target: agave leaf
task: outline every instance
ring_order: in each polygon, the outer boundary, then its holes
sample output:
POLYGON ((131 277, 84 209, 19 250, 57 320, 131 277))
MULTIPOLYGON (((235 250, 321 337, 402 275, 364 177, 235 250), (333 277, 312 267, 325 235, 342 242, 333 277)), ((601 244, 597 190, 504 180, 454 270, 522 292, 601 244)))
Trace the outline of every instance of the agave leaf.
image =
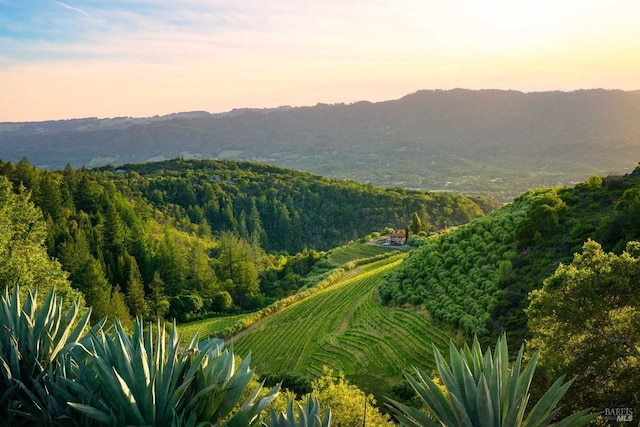
POLYGON ((395 418, 404 426, 413 427, 437 427, 447 424, 442 424, 431 419, 426 414, 415 408, 408 406, 389 398, 386 398, 392 403, 389 406, 393 413, 395 418))
POLYGON ((474 376, 474 383, 477 383, 478 379, 477 374, 481 371, 481 367, 475 355, 475 352, 473 348, 474 347, 470 347, 465 343, 463 347, 463 356, 464 358, 470 366, 471 371, 474 376))
POLYGON ((508 411, 508 400, 509 388, 508 390, 510 376, 509 373, 509 360, 508 345, 506 339, 506 335, 503 335, 496 346, 494 359, 495 363, 495 375, 489 376, 489 388, 492 394, 492 398, 494 407, 494 418, 499 422, 503 419, 503 414, 508 411))
MULTIPOLYGON (((68 341, 73 343, 78 342, 82 335, 85 329, 89 324, 90 321, 91 309, 88 309, 75 326, 73 330, 69 332, 69 333, 66 337, 68 341)), ((79 300, 74 303, 74 310, 67 315, 65 322, 68 325, 73 325, 76 317, 79 311, 79 300)))
POLYGON ((139 322, 135 322, 134 329, 133 347, 134 355, 132 359, 132 369, 134 373, 132 380, 132 385, 134 393, 140 399, 145 399, 139 402, 146 414, 150 414, 153 402, 143 397, 144 396, 149 397, 148 391, 152 384, 151 369, 149 365, 149 357, 144 344, 144 339, 141 334, 142 324, 139 322))
MULTIPOLYGON (((439 376, 450 395, 462 396, 460 390, 454 379, 450 368, 447 363, 443 358, 439 351, 435 346, 435 344, 432 344, 437 369, 439 376)), ((452 342, 449 347, 453 346, 452 342)))
MULTIPOLYGON (((185 404, 182 401, 190 387, 194 379, 193 376, 184 380, 184 382, 180 383, 179 382, 176 374, 173 374, 170 382, 166 383, 160 384, 161 391, 164 398, 163 402, 164 412, 160 413, 165 418, 170 411, 181 407, 185 404)), ((183 371, 183 367, 177 363, 176 366, 175 372, 179 372, 183 371)))
POLYGON ((475 406, 477 409, 477 417, 475 420, 475 425, 490 426, 498 425, 495 416, 494 407, 500 403, 492 401, 492 394, 487 383, 484 373, 480 377, 478 388, 477 401, 475 406))
MULTIPOLYGON (((474 381, 474 375, 469 372, 463 378, 467 392, 466 398, 465 405, 469 414, 476 414, 478 410, 477 406, 477 402, 479 390, 479 386, 474 381)), ((480 374, 480 379, 483 379, 482 374, 480 374)))
POLYGON ((321 422, 322 427, 328 427, 331 425, 331 421, 332 417, 331 409, 328 405, 323 418, 321 422))
MULTIPOLYGON (((219 404, 218 411, 221 417, 227 416, 233 409, 239 400, 254 372, 250 371, 243 373, 237 373, 230 379, 225 388, 225 392, 222 399, 219 404)), ((253 392, 248 401, 255 399, 255 394, 261 389, 261 385, 253 392)))
MULTIPOLYGON (((490 350, 482 354, 478 340, 474 339, 473 345, 458 351, 450 345, 450 365, 445 362, 438 350, 434 346, 434 354, 439 375, 448 391, 448 401, 433 381, 418 369, 414 367, 420 381, 405 373, 405 377, 428 408, 443 425, 470 426, 548 426, 559 411, 557 405, 574 380, 564 383, 564 377, 559 378, 533 407, 525 419, 525 415, 529 399, 529 390, 539 355, 536 352, 527 365, 522 367, 524 347, 521 347, 516 360, 510 368, 506 338, 504 334, 497 342, 493 355, 490 350), (470 404, 471 390, 475 391, 475 402, 470 404)), ((421 425, 420 410, 391 401, 390 407, 399 421, 411 426, 421 425)), ((557 426, 584 425, 597 416, 586 411, 582 411, 559 422, 557 426)), ((434 425, 430 422, 424 421, 423 425, 434 425)))
POLYGON ((502 425, 507 426, 518 426, 522 425, 522 423, 529 399, 529 395, 527 394, 520 400, 515 402, 508 407, 508 411, 504 412, 502 420, 502 425))
POLYGON ((108 414, 103 411, 101 411, 92 406, 78 403, 69 402, 68 405, 74 409, 91 418, 105 425, 115 425, 113 415, 108 414))
POLYGON ((521 345, 518 355, 511 368, 511 370, 504 384, 506 391, 503 396, 505 400, 503 403, 503 414, 509 412, 512 407, 520 405, 524 396, 517 396, 516 394, 518 389, 517 385, 520 375, 521 362, 523 358, 524 345, 521 345))
POLYGON ((598 413, 590 413, 591 409, 588 408, 581 411, 575 413, 565 418, 554 424, 554 427, 581 427, 589 424, 595 419, 601 415, 598 413))
POLYGON ((269 427, 276 427, 283 426, 285 421, 284 414, 281 413, 280 417, 276 414, 273 408, 270 408, 270 420, 269 427))
MULTIPOLYGON (((292 423, 296 424, 300 426, 309 426, 309 420, 315 420, 313 413, 309 414, 303 409, 301 405, 297 404, 298 419, 298 423, 295 423, 296 420, 293 409, 293 405, 291 405, 290 419, 292 423)), ((306 409, 313 409, 307 406, 306 409)))
POLYGON ((262 411, 276 398, 279 393, 279 386, 274 387, 264 396, 256 400, 256 397, 262 386, 260 386, 255 389, 251 395, 243 404, 240 408, 225 424, 229 427, 242 427, 255 425, 258 421, 258 414, 262 411))
POLYGON ((64 322, 65 326, 62 332, 55 337, 55 342, 58 344, 52 349, 50 357, 52 362, 60 354, 66 354, 76 345, 78 340, 84 331, 90 320, 90 315, 91 311, 89 309, 74 327, 75 318, 76 318, 79 311, 79 306, 74 303, 74 308, 69 312, 64 322))
POLYGON ((421 382, 416 381, 413 377, 405 373, 405 377, 421 399, 425 402, 439 420, 446 425, 453 425, 455 422, 455 416, 449 403, 438 386, 423 372, 417 368, 414 369, 420 381, 421 382))
POLYGON ((537 362, 539 354, 540 353, 536 352, 529 361, 528 363, 517 378, 515 398, 518 400, 527 394, 528 394, 537 362))
POLYGON ((0 394, 0 405, 4 404, 4 402, 8 401, 20 387, 20 382, 16 382, 10 386, 6 389, 0 394))
POLYGON ((575 378, 563 384, 565 376, 564 375, 557 379, 542 397, 534 406, 522 425, 527 426, 548 425, 555 416, 559 409, 555 409, 557 404, 573 382, 575 378))
POLYGON ((118 373, 114 367, 113 371, 116 378, 120 386, 122 400, 129 404, 120 408, 124 411, 129 415, 127 418, 130 423, 132 418, 136 423, 141 424, 145 424, 145 420, 141 413, 136 400, 127 383, 118 373))
POLYGON ((455 418, 455 423, 451 424, 444 424, 447 425, 454 425, 460 427, 473 427, 473 421, 471 420, 471 416, 468 412, 463 402, 455 395, 450 394, 449 397, 455 418))
POLYGON ((454 381, 460 391, 459 398, 461 402, 468 406, 475 406, 476 385, 472 374, 463 356, 451 343, 450 348, 450 366, 454 381))

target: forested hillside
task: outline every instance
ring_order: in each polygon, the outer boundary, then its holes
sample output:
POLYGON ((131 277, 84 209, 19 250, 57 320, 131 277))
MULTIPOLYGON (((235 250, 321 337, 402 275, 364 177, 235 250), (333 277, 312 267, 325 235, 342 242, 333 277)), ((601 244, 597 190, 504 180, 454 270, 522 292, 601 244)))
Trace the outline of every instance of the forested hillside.
POLYGON ((432 228, 468 222, 492 207, 490 203, 456 195, 380 188, 344 181, 337 181, 271 166, 227 161, 185 161, 180 159, 158 163, 92 170, 67 168, 57 173, 32 167, 26 158, 17 163, 0 163, 0 174, 7 177, 13 191, 29 196, 42 215, 34 220, 42 232, 50 256, 58 260, 69 276, 72 286, 84 294, 87 304, 93 307, 93 320, 118 317, 129 327, 133 317, 155 318, 162 317, 183 321, 210 313, 228 313, 258 309, 295 292, 306 283, 303 277, 313 270, 318 274, 335 267, 322 251, 386 227, 406 227, 415 211, 432 228))
MULTIPOLYGON (((640 376, 640 302, 637 290, 640 268, 640 218, 640 166, 628 176, 593 177, 573 188, 562 187, 528 192, 499 210, 462 225, 454 215, 437 217, 435 213, 466 206, 480 214, 481 208, 470 199, 438 193, 450 205, 432 209, 427 216, 412 212, 410 230, 453 225, 436 237, 417 232, 409 239, 422 248, 406 254, 366 250, 363 243, 326 252, 308 248, 296 254, 263 249, 270 239, 262 224, 273 218, 255 201, 256 221, 264 232, 242 228, 242 205, 232 202, 248 199, 251 188, 275 188, 272 200, 303 216, 298 197, 316 192, 359 205, 369 198, 409 208, 420 201, 428 207, 430 195, 327 180, 263 165, 175 160, 154 165, 129 165, 120 169, 45 171, 33 167, 25 160, 0 164, 0 193, 0 277, 14 293, 2 296, 2 347, 10 370, 0 371, 5 397, 0 417, 65 417, 89 416, 111 425, 119 404, 131 398, 131 384, 140 399, 148 399, 150 388, 138 386, 151 378, 138 376, 132 364, 153 363, 153 370, 162 368, 153 352, 165 348, 146 337, 142 323, 133 324, 132 317, 194 319, 208 312, 233 313, 256 309, 305 287, 315 296, 297 300, 255 323, 245 335, 235 337, 243 353, 257 347, 256 359, 266 377, 306 384, 339 414, 336 402, 349 401, 348 412, 363 414, 351 396, 362 396, 362 390, 343 381, 346 374, 368 391, 382 390, 386 394, 420 406, 396 375, 409 364, 434 369, 428 343, 443 347, 452 326, 491 345, 491 337, 505 331, 512 342, 530 338, 526 359, 540 367, 535 382, 525 381, 535 399, 561 386, 564 375, 575 376, 575 392, 567 394, 562 415, 592 407, 602 411, 612 407, 634 412, 640 399, 640 386, 630 379, 640 376), (77 306, 64 301, 71 312, 63 323, 56 298, 28 298, 20 311, 18 293, 35 288, 56 287, 68 298, 82 294, 77 306), (370 256, 368 264, 322 286, 307 288, 336 271, 337 264, 361 255, 370 256), (82 339, 94 350, 75 354, 61 366, 54 353, 67 354, 88 321, 87 302, 95 328, 82 339), (192 203, 208 200, 223 201, 224 213, 192 203), (96 382, 96 374, 103 389, 95 395, 84 390, 96 382), (26 382, 19 388, 15 379, 24 368, 26 382), (342 372, 317 371, 325 362, 342 372), (110 367, 117 364, 128 373, 125 379, 110 367), (299 320, 307 315, 312 325, 301 329, 299 320), (58 381, 67 389, 42 385, 58 381), (277 352, 295 342, 301 343, 289 351, 277 352), (31 348, 45 348, 45 353, 32 354, 31 348), (38 303, 46 308, 39 314, 34 309, 38 303), (56 371, 56 380, 42 373, 56 371), (380 306, 378 297, 393 307, 380 306), (211 196, 199 200, 201 190, 211 196), (85 314, 77 327, 73 320, 85 314), (274 342, 279 350, 268 349, 274 342)), ((173 334, 167 341, 182 370, 190 360, 222 356, 215 341, 191 341, 180 354, 180 338, 173 334)), ((465 358, 492 360, 475 347, 464 351, 465 358)), ((505 340, 498 340, 494 358, 508 359, 505 340)), ((408 379, 416 392, 423 386, 440 388, 420 376, 419 384, 408 379)), ((486 365, 493 385, 503 370, 486 365)), ((250 376, 247 360, 238 369, 245 382, 250 376)), ((162 408, 143 403, 147 417, 162 408)), ((191 391, 194 397, 209 386, 197 383, 191 391)), ((443 377, 448 394, 460 388, 443 377)), ((217 368, 198 362, 197 371, 217 368)), ((475 411, 479 400, 472 399, 467 409, 475 411)), ((134 407, 126 416, 140 418, 134 407)), ((434 357, 440 373, 443 359, 434 357)), ((229 381, 234 366, 224 374, 229 381)), ((486 387, 485 379, 473 387, 486 387)), ((234 356, 224 352, 226 363, 234 356)), ((345 227, 355 227, 352 217, 345 227)))
POLYGON ((515 344, 527 336, 527 318, 524 313, 529 304, 528 295, 532 290, 541 288, 544 279, 551 276, 560 263, 569 263, 589 238, 601 243, 605 251, 622 252, 629 241, 640 239, 640 166, 633 173, 623 176, 600 177, 594 176, 572 188, 564 187, 527 192, 508 205, 482 218, 438 236, 423 240, 421 248, 413 253, 401 267, 393 271, 380 287, 380 296, 389 304, 424 306, 435 319, 460 328, 470 336, 477 334, 490 342, 505 331, 515 344))
POLYGON ((540 351, 540 376, 534 385, 535 395, 549 386, 562 374, 576 379, 561 413, 592 407, 605 414, 605 419, 611 420, 610 408, 624 408, 626 416, 640 410, 640 383, 631 379, 640 376, 640 301, 637 290, 640 269, 640 165, 633 173, 624 176, 592 177, 572 188, 562 187, 527 192, 510 204, 482 218, 438 236, 422 239, 422 247, 416 251, 398 268, 390 272, 379 288, 380 297, 386 304, 425 307, 433 319, 458 328, 469 337, 476 335, 488 346, 496 336, 506 333, 511 343, 527 342, 530 356, 540 351))
POLYGON ((415 191, 398 188, 385 189, 345 180, 335 180, 308 173, 257 163, 243 163, 232 161, 186 161, 178 160, 145 164, 129 164, 116 168, 102 168, 103 176, 114 182, 118 189, 130 196, 139 195, 158 207, 166 207, 177 222, 187 218, 193 224, 207 224, 213 232, 229 230, 269 251, 284 251, 293 254, 305 248, 326 250, 386 227, 403 228, 409 224, 413 212, 417 212, 425 225, 431 229, 468 222, 495 208, 491 201, 481 198, 472 199, 448 193, 415 191))

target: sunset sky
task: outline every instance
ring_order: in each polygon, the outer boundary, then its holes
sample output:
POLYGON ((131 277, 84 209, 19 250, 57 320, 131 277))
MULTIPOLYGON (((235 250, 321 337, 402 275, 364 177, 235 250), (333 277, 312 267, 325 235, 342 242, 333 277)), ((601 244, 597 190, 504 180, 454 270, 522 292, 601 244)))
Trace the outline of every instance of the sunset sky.
POLYGON ((640 89, 640 2, 636 0, 539 0, 535 1, 477 0, 132 0, 0 0, 0 121, 31 121, 85 117, 146 116, 196 110, 219 112, 242 107, 266 107, 395 99, 421 89, 490 88, 532 91, 601 88, 631 90, 640 89))

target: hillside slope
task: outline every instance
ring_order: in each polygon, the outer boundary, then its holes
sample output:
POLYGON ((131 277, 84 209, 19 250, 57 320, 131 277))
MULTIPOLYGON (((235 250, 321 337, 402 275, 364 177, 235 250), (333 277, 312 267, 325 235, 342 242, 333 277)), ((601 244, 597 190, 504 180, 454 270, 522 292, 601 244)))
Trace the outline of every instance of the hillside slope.
POLYGON ((151 122, 128 120, 78 125, 56 122, 38 124, 0 124, 0 158, 15 161, 26 155, 35 164, 50 168, 62 168, 68 163, 74 166, 96 166, 167 159, 179 156, 260 161, 308 171, 331 177, 352 179, 386 187, 395 186, 436 190, 446 189, 489 196, 505 202, 529 189, 580 182, 593 174, 621 173, 633 167, 640 152, 640 92, 593 90, 588 91, 527 93, 493 90, 472 91, 457 89, 449 91, 420 91, 393 101, 260 110, 240 110, 224 115, 196 114, 161 118, 151 122))
POLYGON ((309 173, 258 163, 216 160, 177 160, 140 164, 127 164, 117 169, 105 168, 98 172, 132 197, 139 195, 150 201, 157 207, 168 211, 179 221, 185 215, 194 223, 207 222, 213 233, 231 229, 243 237, 259 241, 264 250, 285 250, 292 254, 308 248, 327 250, 386 227, 403 228, 407 226, 414 211, 432 228, 469 222, 494 208, 493 204, 479 198, 473 199, 452 193, 413 191, 399 188, 385 189, 346 180, 334 180, 309 173))
POLYGON ((430 373, 435 367, 431 345, 435 343, 440 348, 446 348, 450 337, 424 316, 414 311, 399 308, 391 309, 381 306, 376 296, 376 288, 384 273, 398 266, 404 255, 400 255, 354 269, 333 285, 314 295, 260 321, 234 341, 234 349, 241 354, 251 352, 252 364, 261 373, 289 374, 295 373, 311 377, 321 376, 324 365, 336 371, 343 371, 347 377, 365 391, 373 393, 377 397, 388 395, 392 385, 402 382, 402 370, 410 370, 412 366, 418 366, 430 373))
POLYGON ((335 267, 323 251, 387 227, 406 228, 414 211, 433 227, 467 222, 484 214, 483 209, 491 206, 460 195, 380 188, 349 181, 340 181, 270 165, 232 161, 190 161, 177 159, 172 161, 126 165, 118 169, 89 170, 68 168, 55 172, 32 167, 28 161, 0 163, 0 176, 6 175, 14 192, 30 193, 45 228, 48 255, 60 261, 74 287, 82 291, 93 310, 94 320, 116 315, 123 321, 138 316, 154 319, 159 316, 183 322, 210 313, 234 313, 259 309, 296 292, 306 284, 306 276, 313 270, 316 276, 335 267))
POLYGON ((531 290, 540 288, 544 279, 550 276, 560 263, 570 263, 574 253, 579 252, 587 238, 601 243, 606 251, 621 252, 628 241, 640 239, 640 165, 632 174, 602 178, 594 176, 587 181, 572 188, 564 187, 527 192, 508 205, 486 216, 445 234, 426 240, 421 248, 413 253, 401 267, 393 271, 380 286, 382 300, 390 304, 424 306, 434 318, 465 330, 470 335, 477 334, 491 342, 499 333, 509 333, 512 342, 517 343, 527 336, 527 320, 523 311, 528 305, 528 295, 531 290))

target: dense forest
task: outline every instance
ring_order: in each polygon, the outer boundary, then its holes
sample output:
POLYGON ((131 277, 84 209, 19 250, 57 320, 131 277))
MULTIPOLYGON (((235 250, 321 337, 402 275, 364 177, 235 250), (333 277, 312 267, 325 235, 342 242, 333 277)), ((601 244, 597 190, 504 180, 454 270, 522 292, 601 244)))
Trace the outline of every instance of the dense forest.
POLYGON ((384 228, 406 228, 413 212, 420 216, 425 225, 432 228, 466 223, 494 208, 490 201, 443 193, 430 193, 400 189, 383 189, 348 181, 338 181, 272 166, 228 161, 193 161, 177 160, 94 170, 66 168, 58 173, 32 167, 26 158, 17 163, 0 163, 0 171, 14 191, 29 194, 42 215, 46 230, 46 243, 49 255, 60 262, 75 289, 80 290, 93 310, 93 319, 118 316, 129 327, 135 317, 153 318, 162 317, 183 321, 210 313, 225 313, 258 309, 295 292, 306 283, 301 278, 312 270, 323 271, 333 267, 323 256, 323 251, 384 228))
POLYGON ((380 286, 379 293, 385 304, 424 306, 434 319, 458 329, 469 337, 476 335, 486 346, 505 333, 513 344, 528 341, 533 349, 541 349, 541 383, 548 387, 559 374, 576 375, 575 391, 568 400, 567 408, 579 409, 590 406, 603 410, 611 406, 636 408, 640 398, 639 382, 629 380, 640 375, 640 302, 637 291, 640 257, 639 245, 640 233, 640 165, 629 175, 604 177, 594 176, 572 188, 562 187, 527 192, 505 207, 454 230, 414 243, 423 245, 411 254, 401 266, 391 272, 380 286))
POLYGON ((528 305, 527 295, 533 290, 541 287, 542 281, 553 273, 560 263, 570 263, 575 252, 580 252, 583 244, 589 239, 599 242, 604 250, 619 253, 625 249, 627 242, 640 239, 640 166, 630 175, 603 178, 596 176, 574 187, 542 189, 525 193, 506 206, 470 223, 436 237, 413 242, 421 248, 410 255, 401 268, 395 270, 381 287, 380 292, 383 301, 394 304, 425 305, 432 317, 462 329, 470 336, 487 337, 490 341, 505 332, 517 342, 521 342, 527 335, 526 317, 523 311, 528 305))

